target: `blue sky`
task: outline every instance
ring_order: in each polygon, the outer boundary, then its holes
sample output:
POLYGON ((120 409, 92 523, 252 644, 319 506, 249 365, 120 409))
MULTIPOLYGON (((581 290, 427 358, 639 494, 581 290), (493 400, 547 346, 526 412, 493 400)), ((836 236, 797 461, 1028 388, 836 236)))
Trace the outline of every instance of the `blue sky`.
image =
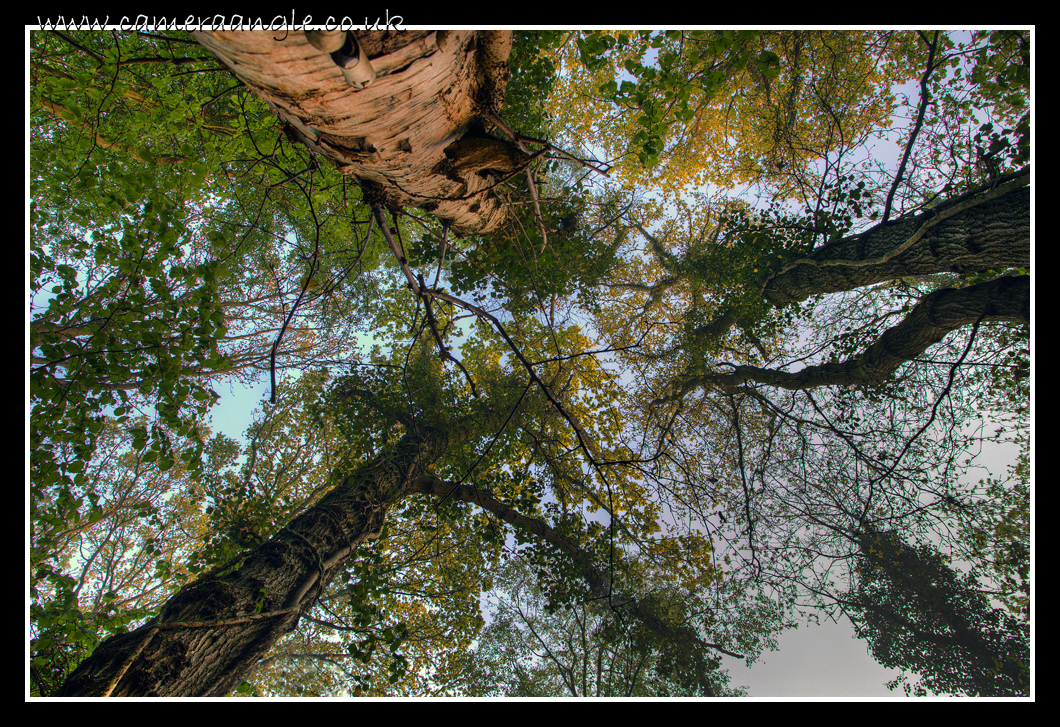
MULTIPOLYGON (((780 650, 764 654, 753 668, 748 669, 738 660, 723 656, 724 667, 730 670, 733 686, 747 685, 751 697, 857 697, 882 698, 902 696, 900 692, 889 692, 883 684, 896 674, 880 666, 868 655, 865 642, 851 638, 854 630, 844 621, 837 624, 803 625, 780 636, 780 650)), ((214 387, 221 396, 221 401, 214 409, 212 419, 213 427, 231 437, 241 439, 262 399, 269 395, 268 378, 266 374, 254 387, 244 388, 232 383, 220 382, 214 387)))

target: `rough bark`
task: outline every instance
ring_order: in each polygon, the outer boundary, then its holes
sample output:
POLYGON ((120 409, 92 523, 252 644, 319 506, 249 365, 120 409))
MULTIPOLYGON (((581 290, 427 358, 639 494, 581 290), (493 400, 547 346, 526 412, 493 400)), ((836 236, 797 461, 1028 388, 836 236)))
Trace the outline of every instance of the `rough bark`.
MULTIPOLYGON (((474 502, 509 523, 556 545, 577 563, 595 598, 609 599, 609 583, 578 546, 542 522, 520 514, 483 491, 467 485, 457 486, 426 474, 426 465, 461 438, 459 427, 445 432, 436 429, 406 434, 394 449, 359 469, 263 545, 248 553, 231 572, 204 577, 181 590, 164 605, 158 616, 135 631, 108 639, 68 677, 60 696, 226 696, 283 635, 295 629, 301 616, 310 610, 362 541, 379 536, 387 510, 409 494, 422 493, 474 502)), ((716 645, 704 644, 693 630, 661 620, 642 600, 614 594, 624 609, 657 634, 664 649, 696 652, 688 656, 706 664, 703 646, 725 651, 716 645)))
POLYGON ((380 31, 355 34, 376 76, 366 87, 354 89, 347 81, 332 55, 315 48, 302 32, 291 32, 281 41, 270 31, 220 31, 192 33, 194 38, 267 102, 300 141, 393 205, 419 207, 450 223, 457 231, 482 233, 496 228, 505 218, 505 207, 492 189, 499 179, 525 165, 529 158, 509 143, 483 135, 485 115, 499 108, 508 76, 507 60, 511 47, 511 31, 380 31))
POLYGON ((677 395, 683 395, 693 388, 707 386, 735 387, 751 382, 793 390, 798 390, 822 386, 872 385, 882 382, 907 361, 916 358, 955 329, 981 321, 1005 321, 1030 324, 1030 280, 1028 276, 1004 277, 962 289, 943 289, 925 296, 899 324, 885 331, 878 340, 856 357, 840 362, 811 366, 796 372, 788 372, 751 366, 736 366, 732 373, 701 376, 684 383, 677 395))
POLYGON ((813 295, 850 290, 908 276, 919 276, 945 272, 966 273, 1008 267, 1028 267, 1030 263, 1030 193, 1025 176, 1009 182, 1013 189, 981 203, 975 198, 961 200, 911 218, 878 225, 863 233, 822 246, 803 258, 786 266, 764 285, 763 296, 774 305, 802 300, 813 295), (919 238, 902 251, 904 245, 920 234, 919 238))
POLYGON ((133 632, 108 639, 68 677, 60 696, 224 696, 237 686, 243 675, 285 634, 295 629, 302 614, 307 613, 364 539, 379 536, 387 510, 407 495, 412 484, 425 473, 426 465, 449 447, 460 435, 459 428, 443 432, 437 429, 408 432, 395 447, 342 480, 330 493, 259 547, 252 551, 230 572, 201 578, 174 595, 155 618, 133 632))

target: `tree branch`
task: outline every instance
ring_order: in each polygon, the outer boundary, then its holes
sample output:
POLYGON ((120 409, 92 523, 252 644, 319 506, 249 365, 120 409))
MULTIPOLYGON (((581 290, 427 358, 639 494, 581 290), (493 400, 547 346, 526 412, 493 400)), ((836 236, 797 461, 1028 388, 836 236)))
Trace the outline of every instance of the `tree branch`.
POLYGON ((885 331, 878 340, 856 357, 840 362, 811 366, 797 372, 789 372, 752 366, 735 366, 732 373, 687 377, 678 389, 677 396, 694 389, 713 386, 724 388, 739 386, 751 382, 793 390, 799 390, 823 386, 874 385, 883 381, 892 374, 905 362, 921 356, 927 348, 940 341, 953 330, 974 323, 981 318, 986 321, 1030 322, 1030 289, 1028 276, 1011 277, 1007 276, 961 289, 945 289, 929 294, 896 326, 885 331))
MULTIPOLYGON (((928 82, 935 68, 934 61, 938 41, 939 31, 935 31, 934 39, 928 43, 928 57, 925 71, 920 82, 920 100, 917 118, 904 152, 897 173, 886 200, 882 219, 885 223, 889 218, 894 197, 903 178, 906 166, 917 136, 922 125, 927 108, 930 102, 930 91, 928 87, 928 82)), ((924 39, 923 33, 920 38, 924 39)))
POLYGON ((762 296, 775 305, 803 300, 813 295, 850 290, 903 277, 949 272, 975 272, 1005 267, 1026 267, 1030 265, 1030 210, 1029 169, 1007 176, 1002 184, 974 190, 922 215, 875 226, 862 233, 827 244, 784 266, 767 280, 762 289, 762 296))
MULTIPOLYGON (((446 497, 451 496, 462 501, 473 503, 513 526, 530 533, 562 550, 578 565, 594 599, 611 601, 609 579, 605 578, 592 564, 592 557, 572 541, 559 533, 542 521, 523 515, 481 489, 468 485, 453 484, 431 476, 423 476, 413 483, 410 492, 446 497)), ((701 641, 692 629, 685 627, 675 627, 649 612, 640 599, 624 595, 619 599, 623 607, 666 642, 677 643, 691 638, 705 646, 710 646, 737 658, 745 657, 701 641)))

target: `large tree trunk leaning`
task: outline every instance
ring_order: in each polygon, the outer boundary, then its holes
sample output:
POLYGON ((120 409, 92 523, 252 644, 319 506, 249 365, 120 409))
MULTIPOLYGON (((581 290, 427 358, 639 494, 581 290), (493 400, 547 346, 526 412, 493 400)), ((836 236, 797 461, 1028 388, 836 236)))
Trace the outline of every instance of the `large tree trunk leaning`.
POLYGON ((814 295, 845 291, 909 276, 920 276, 945 272, 966 273, 1009 267, 1030 267, 1030 189, 1025 185, 1029 176, 1010 182, 1014 188, 980 204, 967 204, 976 200, 966 200, 961 210, 945 206, 939 211, 928 211, 918 216, 878 225, 861 234, 845 238, 817 248, 803 258, 792 262, 772 277, 763 288, 763 297, 777 305, 802 300, 814 295), (952 209, 952 215, 942 217, 952 209))
POLYGON ((330 54, 315 47, 303 32, 291 31, 283 41, 270 31, 218 31, 193 32, 192 36, 262 98, 288 126, 291 133, 321 157, 337 165, 342 172, 382 195, 390 205, 420 207, 447 222, 458 232, 488 232, 504 221, 505 211, 501 199, 490 190, 499 178, 518 170, 529 159, 512 144, 484 135, 485 117, 499 109, 509 73, 506 62, 511 48, 511 31, 378 31, 353 34, 370 64, 374 78, 366 86, 355 89, 338 64, 343 52, 330 54))
POLYGON ((379 536, 387 510, 409 493, 413 483, 426 473, 426 467, 466 432, 455 426, 445 432, 435 428, 406 433, 396 447, 356 470, 313 506, 263 544, 246 555, 241 565, 226 573, 201 578, 182 589, 164 605, 157 616, 133 632, 109 638, 67 678, 60 696, 225 696, 238 685, 242 677, 283 635, 295 629, 301 616, 310 610, 362 541, 379 536))

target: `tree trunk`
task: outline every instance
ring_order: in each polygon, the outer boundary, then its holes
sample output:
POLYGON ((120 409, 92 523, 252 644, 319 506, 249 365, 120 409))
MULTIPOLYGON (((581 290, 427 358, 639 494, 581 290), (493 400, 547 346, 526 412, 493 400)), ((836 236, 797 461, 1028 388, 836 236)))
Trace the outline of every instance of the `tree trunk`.
POLYGON ((925 296, 899 324, 887 330, 870 346, 860 354, 845 361, 811 366, 796 372, 789 372, 752 366, 736 366, 732 373, 701 376, 686 380, 679 389, 680 396, 694 388, 711 386, 734 387, 751 382, 793 390, 799 390, 825 386, 858 386, 879 384, 892 374, 904 363, 917 357, 952 331, 979 321, 1005 321, 1030 324, 1030 280, 1028 276, 1000 278, 965 288, 939 290, 925 296))
POLYGON ((485 135, 484 116, 499 109, 508 77, 507 59, 511 48, 511 31, 382 31, 353 33, 375 76, 365 87, 354 88, 338 63, 349 49, 329 54, 312 45, 304 32, 293 31, 279 41, 272 31, 220 31, 192 33, 193 37, 211 52, 242 81, 262 97, 301 142, 395 206, 419 207, 450 223, 457 232, 489 232, 504 220, 505 208, 490 188, 504 175, 518 170, 529 159, 511 144, 485 135))
POLYGON ((425 473, 427 464, 444 452, 461 433, 458 427, 445 431, 434 429, 408 432, 393 450, 389 450, 356 471, 267 542, 250 552, 236 570, 195 580, 172 597, 155 617, 137 630, 109 638, 67 678, 60 696, 225 696, 235 688, 243 676, 283 635, 295 629, 302 614, 307 613, 364 539, 379 536, 387 510, 409 493, 412 484, 425 473))
POLYGON ((762 295, 774 305, 802 300, 813 295, 851 290, 908 276, 918 276, 946 272, 966 273, 1008 267, 1028 267, 1030 263, 1030 190, 1023 185, 980 204, 969 205, 966 199, 960 210, 947 215, 956 205, 946 205, 913 218, 878 225, 863 233, 825 245, 787 266, 768 281, 762 295))

